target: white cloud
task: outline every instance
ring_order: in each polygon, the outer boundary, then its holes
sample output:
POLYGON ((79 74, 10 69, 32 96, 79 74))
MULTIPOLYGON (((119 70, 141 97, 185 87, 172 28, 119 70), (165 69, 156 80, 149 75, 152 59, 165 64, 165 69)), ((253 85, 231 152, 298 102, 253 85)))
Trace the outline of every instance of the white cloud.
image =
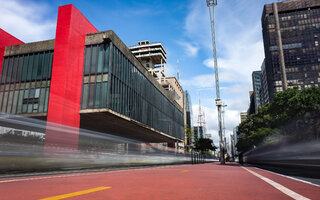
POLYGON ((14 0, 6 1, 8 0, 0 0, 0 25, 3 30, 11 34, 21 40, 25 42, 29 42, 49 39, 54 38, 56 23, 56 19, 49 19, 45 17, 50 13, 50 9, 48 5, 39 3, 25 2, 14 0))
MULTIPOLYGON (((210 133, 215 144, 217 146, 219 145, 218 124, 217 113, 217 109, 214 105, 214 107, 209 107, 201 105, 203 111, 204 109, 205 115, 205 119, 206 123, 207 133, 210 133)), ((235 124, 239 124, 240 120, 240 115, 239 111, 235 109, 229 108, 229 104, 225 109, 224 116, 225 131, 225 135, 228 139, 231 133, 233 133, 233 129, 235 124)), ((192 106, 193 112, 193 119, 194 125, 197 125, 198 119, 198 115, 199 105, 198 104, 192 106)), ((227 100, 225 103, 228 104, 227 100)))
POLYGON ((167 63, 166 65, 165 72, 167 77, 176 77, 177 73, 177 67, 176 67, 172 64, 171 63, 167 63))
POLYGON ((207 48, 211 48, 212 43, 211 42, 211 38, 207 37, 210 36, 210 30, 209 13, 205 1, 194 0, 190 2, 189 7, 189 12, 185 20, 185 25, 184 27, 186 36, 193 40, 194 41, 198 41, 201 46, 205 46, 207 48), (208 43, 208 39, 210 40, 208 43))
POLYGON ((193 78, 185 80, 180 80, 180 84, 181 83, 183 87, 188 88, 192 87, 197 88, 213 88, 214 86, 214 74, 204 74, 206 75, 202 75, 194 76, 193 78))
MULTIPOLYGON (((219 7, 216 11, 216 28, 217 50, 221 99, 228 105, 225 115, 226 133, 232 133, 234 127, 238 125, 240 121, 240 112, 247 110, 249 101, 249 90, 252 90, 251 75, 253 70, 259 70, 264 58, 264 53, 260 21, 259 17, 253 18, 257 13, 256 9, 248 9, 247 6, 251 8, 264 3, 257 3, 253 6, 246 2, 246 6, 241 6, 241 2, 236 2, 237 5, 233 5, 233 9, 229 9, 233 3, 225 1, 220 3, 219 7)), ((190 38, 190 43, 195 43, 199 44, 199 48, 203 49, 207 54, 207 59, 204 59, 202 63, 209 68, 213 69, 212 46, 209 16, 209 12, 204 2, 197 0, 191 0, 189 11, 185 21, 185 25, 186 37, 190 38)), ((202 89, 215 88, 214 73, 212 69, 212 73, 206 74, 196 75, 188 80, 182 80, 182 85, 187 86, 189 91, 194 90, 198 91, 202 89)), ((217 125, 217 111, 212 99, 208 101, 201 99, 206 110, 207 130, 217 135, 218 126, 217 125)), ((198 106, 194 104, 195 123, 197 120, 198 106)))
POLYGON ((178 41, 177 43, 184 48, 185 54, 186 56, 191 57, 197 56, 199 50, 199 46, 196 43, 194 44, 183 41, 178 41))

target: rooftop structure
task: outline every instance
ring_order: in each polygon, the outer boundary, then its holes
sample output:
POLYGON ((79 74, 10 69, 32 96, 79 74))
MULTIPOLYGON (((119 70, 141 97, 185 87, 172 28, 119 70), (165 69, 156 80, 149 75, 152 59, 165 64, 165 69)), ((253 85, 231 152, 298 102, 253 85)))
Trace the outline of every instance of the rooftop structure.
POLYGON ((139 40, 138 45, 129 47, 132 52, 136 57, 149 72, 156 78, 161 78, 165 77, 166 52, 165 48, 163 46, 160 42, 156 43, 151 43, 147 40, 145 41, 140 41, 139 40))

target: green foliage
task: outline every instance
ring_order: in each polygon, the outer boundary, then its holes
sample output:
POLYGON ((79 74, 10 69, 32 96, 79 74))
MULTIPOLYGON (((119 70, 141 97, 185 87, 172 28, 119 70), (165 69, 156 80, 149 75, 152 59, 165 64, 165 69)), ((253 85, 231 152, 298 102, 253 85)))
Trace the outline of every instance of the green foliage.
POLYGON ((267 142, 269 141, 264 141, 267 137, 278 132, 281 127, 286 124, 293 120, 294 120, 308 112, 320 112, 320 88, 314 87, 299 91, 298 88, 289 89, 283 92, 276 93, 274 98, 272 102, 264 107, 260 108, 258 113, 248 116, 247 120, 242 122, 239 126, 237 135, 241 134, 241 138, 236 145, 239 151, 244 152, 256 146, 262 142, 267 142))
POLYGON ((199 151, 204 154, 206 152, 209 150, 215 151, 216 149, 216 148, 212 140, 207 138, 198 138, 200 139, 196 139, 194 143, 195 149, 199 151))

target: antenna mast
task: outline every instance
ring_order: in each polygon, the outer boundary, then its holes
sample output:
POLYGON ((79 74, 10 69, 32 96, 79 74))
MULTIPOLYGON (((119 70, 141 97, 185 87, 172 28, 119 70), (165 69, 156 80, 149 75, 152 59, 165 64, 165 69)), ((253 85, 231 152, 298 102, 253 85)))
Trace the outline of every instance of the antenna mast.
POLYGON ((217 57, 216 50, 215 30, 215 24, 214 13, 214 9, 217 4, 217 0, 206 0, 207 5, 209 9, 210 19, 211 24, 212 42, 213 49, 214 67, 215 74, 216 94, 216 98, 215 100, 218 112, 218 120, 219 134, 220 142, 219 140, 220 152, 220 162, 221 164, 225 164, 224 151, 224 147, 222 133, 222 128, 221 111, 222 101, 220 98, 219 82, 218 69, 217 57))

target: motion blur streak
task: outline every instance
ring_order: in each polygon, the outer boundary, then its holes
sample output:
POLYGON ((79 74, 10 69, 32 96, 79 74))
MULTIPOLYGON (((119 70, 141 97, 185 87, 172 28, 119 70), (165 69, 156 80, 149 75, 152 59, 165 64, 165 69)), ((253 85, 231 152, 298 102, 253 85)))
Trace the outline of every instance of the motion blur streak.
POLYGON ((312 172, 318 177, 320 176, 320 113, 307 113, 302 117, 293 121, 279 129, 262 141, 261 145, 244 154, 243 158, 244 162, 257 164, 272 165, 283 167, 296 168, 309 170, 312 172))
MULTIPOLYGON (((0 173, 9 173, 39 171, 76 169, 93 168, 100 168, 149 165, 172 164, 189 163, 193 162, 193 156, 181 150, 166 147, 161 144, 152 144, 124 138, 104 133, 97 132, 75 128, 67 126, 19 116, 0 113, 0 173), (45 134, 47 129, 57 131, 64 135, 79 134, 79 145, 78 149, 66 148, 64 144, 53 144, 47 148, 52 150, 44 152, 45 134)), ((67 144, 69 137, 64 139, 67 144)), ((212 161, 208 159, 205 161, 212 161)))

